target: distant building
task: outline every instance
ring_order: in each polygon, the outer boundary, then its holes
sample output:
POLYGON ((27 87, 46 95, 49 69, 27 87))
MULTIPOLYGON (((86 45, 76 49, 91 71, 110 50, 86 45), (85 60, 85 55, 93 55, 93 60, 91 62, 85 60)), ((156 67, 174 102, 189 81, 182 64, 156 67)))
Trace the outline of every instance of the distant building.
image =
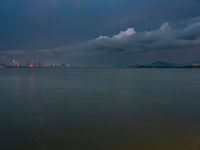
POLYGON ((200 67, 200 64, 192 64, 192 67, 200 67))
POLYGON ((33 68, 35 66, 31 63, 26 63, 26 67, 29 68, 33 68))
POLYGON ((4 64, 0 64, 0 68, 3 68, 7 66, 4 64))
POLYGON ((40 61, 38 63, 38 67, 42 67, 42 65, 40 61))
POLYGON ((20 67, 20 63, 14 59, 13 61, 12 59, 12 67, 20 67))
POLYGON ((54 63, 49 66, 53 67, 57 67, 58 66, 54 63))

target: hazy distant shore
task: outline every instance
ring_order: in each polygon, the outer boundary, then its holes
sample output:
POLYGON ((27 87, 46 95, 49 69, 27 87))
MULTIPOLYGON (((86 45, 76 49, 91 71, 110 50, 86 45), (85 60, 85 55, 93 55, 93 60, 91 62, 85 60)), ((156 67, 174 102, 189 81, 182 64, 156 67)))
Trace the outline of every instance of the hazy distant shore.
POLYGON ((16 65, 18 66, 10 65, 1 65, 0 63, 0 68, 200 68, 200 62, 196 61, 197 62, 187 63, 175 63, 160 61, 156 61, 158 62, 148 63, 150 64, 145 64, 139 65, 141 64, 131 65, 72 65, 66 64, 68 65, 62 64, 47 65, 42 66, 32 65, 16 65))

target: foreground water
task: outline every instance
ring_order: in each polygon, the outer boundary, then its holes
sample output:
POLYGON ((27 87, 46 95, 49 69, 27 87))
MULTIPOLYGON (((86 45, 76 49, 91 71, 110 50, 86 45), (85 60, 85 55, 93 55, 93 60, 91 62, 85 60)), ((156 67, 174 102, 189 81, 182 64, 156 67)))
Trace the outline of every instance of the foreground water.
POLYGON ((0 69, 0 150, 80 150, 84 149, 91 150, 200 150, 200 69, 96 69, 89 69, 71 68, 69 69, 0 69))

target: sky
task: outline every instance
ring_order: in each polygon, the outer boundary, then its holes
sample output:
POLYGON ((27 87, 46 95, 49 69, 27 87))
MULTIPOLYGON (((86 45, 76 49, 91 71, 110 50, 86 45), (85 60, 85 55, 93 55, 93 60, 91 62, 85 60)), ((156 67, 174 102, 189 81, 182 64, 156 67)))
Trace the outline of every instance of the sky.
POLYGON ((76 65, 118 65, 144 63, 161 60, 166 61, 181 62, 200 61, 200 0, 0 0, 0 63, 9 62, 13 59, 16 59, 23 63, 30 61, 40 61, 46 63, 68 63, 76 65))

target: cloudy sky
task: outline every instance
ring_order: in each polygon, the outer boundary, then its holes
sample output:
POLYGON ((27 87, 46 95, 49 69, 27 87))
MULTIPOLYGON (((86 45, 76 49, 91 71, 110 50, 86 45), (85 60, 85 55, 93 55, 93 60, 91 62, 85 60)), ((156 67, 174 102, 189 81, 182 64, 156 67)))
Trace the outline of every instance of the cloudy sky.
POLYGON ((31 61, 41 61, 45 63, 65 63, 91 65, 111 65, 130 64, 143 63, 160 60, 178 62, 200 61, 200 0, 0 0, 0 62, 8 62, 15 58, 22 62, 31 61))

